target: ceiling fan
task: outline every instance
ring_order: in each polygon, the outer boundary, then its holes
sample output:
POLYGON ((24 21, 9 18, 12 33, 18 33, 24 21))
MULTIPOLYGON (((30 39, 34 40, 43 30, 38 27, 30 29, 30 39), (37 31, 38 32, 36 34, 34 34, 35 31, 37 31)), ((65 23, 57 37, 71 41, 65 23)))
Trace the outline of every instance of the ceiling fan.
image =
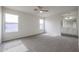
POLYGON ((36 6, 38 7, 33 10, 36 11, 40 11, 40 13, 44 12, 48 12, 49 11, 45 8, 41 6, 36 6))

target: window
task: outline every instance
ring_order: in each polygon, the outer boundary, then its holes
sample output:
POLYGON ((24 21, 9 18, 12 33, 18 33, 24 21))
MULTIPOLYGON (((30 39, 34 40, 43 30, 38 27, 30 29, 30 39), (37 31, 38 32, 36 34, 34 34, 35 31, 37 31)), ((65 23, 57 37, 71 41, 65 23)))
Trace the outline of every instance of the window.
POLYGON ((7 13, 5 15, 5 32, 17 32, 18 30, 18 15, 15 15, 7 13))
POLYGON ((44 20, 42 19, 40 19, 40 30, 44 30, 44 20))

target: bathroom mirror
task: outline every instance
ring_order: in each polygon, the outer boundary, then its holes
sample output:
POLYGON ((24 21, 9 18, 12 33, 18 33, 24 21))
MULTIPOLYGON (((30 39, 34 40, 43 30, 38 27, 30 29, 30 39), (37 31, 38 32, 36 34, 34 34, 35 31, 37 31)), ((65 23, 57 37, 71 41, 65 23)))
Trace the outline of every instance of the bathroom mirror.
POLYGON ((76 28, 77 26, 76 22, 76 18, 73 16, 66 16, 65 18, 64 16, 63 23, 63 27, 66 28, 76 28))

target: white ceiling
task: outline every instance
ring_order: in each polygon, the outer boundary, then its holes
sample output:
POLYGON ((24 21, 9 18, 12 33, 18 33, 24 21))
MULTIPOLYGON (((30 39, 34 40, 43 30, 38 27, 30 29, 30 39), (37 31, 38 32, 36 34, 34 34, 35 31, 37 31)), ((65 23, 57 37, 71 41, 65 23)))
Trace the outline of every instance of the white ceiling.
MULTIPOLYGON (((48 13, 43 14, 46 16, 53 14, 55 14, 63 12, 74 9, 77 7, 75 6, 42 6, 47 9, 48 9, 48 13)), ((5 6, 6 8, 10 8, 11 9, 20 11, 25 13, 29 13, 35 15, 39 15, 39 11, 34 11, 34 9, 38 7, 34 6, 5 6)))

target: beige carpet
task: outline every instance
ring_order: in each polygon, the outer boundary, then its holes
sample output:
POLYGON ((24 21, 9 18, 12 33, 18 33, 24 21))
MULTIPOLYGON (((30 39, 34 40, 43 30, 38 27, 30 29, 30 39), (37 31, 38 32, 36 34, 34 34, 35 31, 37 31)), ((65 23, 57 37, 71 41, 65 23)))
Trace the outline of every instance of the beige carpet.
POLYGON ((64 36, 60 37, 54 37, 46 35, 39 35, 37 36, 26 38, 19 39, 11 41, 5 42, 3 44, 3 51, 6 52, 26 52, 24 51, 31 52, 77 52, 78 48, 78 39, 73 37, 68 37, 64 36))

